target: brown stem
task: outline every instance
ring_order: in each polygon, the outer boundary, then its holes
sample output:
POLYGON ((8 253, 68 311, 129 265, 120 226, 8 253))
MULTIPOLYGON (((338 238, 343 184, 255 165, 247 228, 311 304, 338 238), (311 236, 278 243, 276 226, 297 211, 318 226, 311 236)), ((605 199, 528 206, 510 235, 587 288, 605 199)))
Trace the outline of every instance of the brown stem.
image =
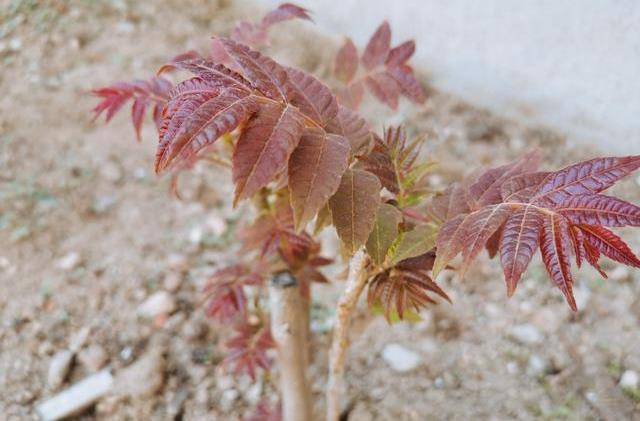
POLYGON ((307 360, 307 343, 304 312, 304 305, 298 282, 289 272, 282 272, 274 276, 269 287, 272 335, 277 345, 277 362, 280 369, 280 386, 282 398, 283 417, 284 421, 306 421, 311 419, 311 404, 310 389, 306 378, 307 360))
POLYGON ((351 317, 359 297, 363 290, 367 280, 365 268, 366 262, 366 255, 362 249, 351 258, 349 265, 349 273, 344 290, 338 302, 332 341, 329 357, 329 375, 326 393, 327 407, 327 421, 338 421, 340 416, 342 406, 340 398, 344 395, 344 368, 347 349, 349 345, 349 329, 351 317))

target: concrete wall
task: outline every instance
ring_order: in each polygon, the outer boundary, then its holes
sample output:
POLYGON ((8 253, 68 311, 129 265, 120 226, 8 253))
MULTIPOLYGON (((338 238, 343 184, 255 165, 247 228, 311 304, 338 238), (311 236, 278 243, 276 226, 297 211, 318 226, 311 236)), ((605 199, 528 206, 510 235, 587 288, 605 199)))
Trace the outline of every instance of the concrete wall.
MULTIPOLYGON (((324 32, 350 35, 358 45, 364 45, 368 37, 383 19, 388 19, 392 25, 394 42, 415 37, 418 48, 413 64, 431 74, 434 87, 453 93, 471 102, 510 116, 548 125, 566 133, 571 141, 596 143, 613 149, 617 153, 640 153, 640 1, 636 0, 402 0, 299 0, 295 2, 312 10, 318 28, 324 32)), ((281 1, 263 0, 264 4, 271 6, 281 1)))

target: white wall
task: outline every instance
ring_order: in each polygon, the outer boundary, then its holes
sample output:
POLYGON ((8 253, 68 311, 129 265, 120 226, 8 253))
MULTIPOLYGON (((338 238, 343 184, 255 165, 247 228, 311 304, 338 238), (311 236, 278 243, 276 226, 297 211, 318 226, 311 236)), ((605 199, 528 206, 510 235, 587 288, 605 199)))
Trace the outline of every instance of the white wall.
MULTIPOLYGON (((590 142, 613 148, 616 153, 640 153, 640 0, 337 0, 296 0, 299 4, 311 9, 318 28, 324 32, 350 35, 358 45, 363 45, 378 24, 385 18, 391 22, 394 42, 415 37, 418 48, 413 64, 429 72, 436 88, 451 92, 471 102, 510 116, 548 125, 566 133, 571 141, 590 142)), ((262 0, 269 5, 276 5, 282 1, 262 0)))

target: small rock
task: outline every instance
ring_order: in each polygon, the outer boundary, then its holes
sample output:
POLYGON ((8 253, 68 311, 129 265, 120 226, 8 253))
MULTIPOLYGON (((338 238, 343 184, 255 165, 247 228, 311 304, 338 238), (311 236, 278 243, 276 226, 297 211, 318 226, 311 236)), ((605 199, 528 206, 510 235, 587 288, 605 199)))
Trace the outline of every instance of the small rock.
POLYGON ((165 276, 163 282, 164 287, 167 291, 172 292, 177 291, 180 287, 182 283, 182 277, 180 274, 173 272, 168 272, 165 276))
POLYGON ((105 179, 115 184, 121 181, 123 177, 123 171, 120 165, 116 162, 110 160, 103 164, 100 169, 100 175, 105 179))
POLYGON ((197 245, 201 243, 204 235, 203 229, 201 227, 197 226, 195 227, 194 227, 189 231, 188 238, 191 243, 197 245))
POLYGON ((90 211, 96 215, 100 215, 104 214, 110 210, 114 207, 117 201, 115 197, 111 195, 100 195, 94 199, 91 205, 90 211))
POLYGON ((135 25, 131 22, 127 21, 122 21, 117 23, 115 27, 116 33, 123 34, 128 34, 132 33, 135 29, 135 25))
POLYGON ((51 359, 48 370, 47 383, 50 388, 54 390, 61 386, 69 374, 73 360, 74 354, 68 350, 63 350, 55 354, 51 359))
POLYGON ((23 44, 21 39, 16 37, 17 38, 12 38, 9 42, 8 46, 11 51, 15 52, 19 51, 22 47, 23 44))
POLYGON ((543 340, 543 336, 538 329, 534 326, 530 324, 523 324, 519 325, 513 326, 510 332, 510 336, 516 341, 522 344, 528 345, 541 343, 543 340))
POLYGON ((125 346, 120 352, 120 358, 125 362, 127 362, 131 360, 133 356, 133 348, 130 346, 125 346))
POLYGON ((138 167, 134 170, 133 175, 133 177, 137 180, 144 180, 147 176, 147 172, 144 168, 140 167, 138 167))
POLYGON ((9 259, 4 256, 0 256, 0 269, 4 270, 9 268, 10 267, 10 263, 9 259))
POLYGON ((382 357, 390 366, 394 370, 400 372, 405 372, 410 371, 418 367, 421 362, 420 356, 416 353, 398 344, 393 344, 393 343, 385 346, 382 352, 382 357))
POLYGON ((443 389, 445 385, 444 379, 441 377, 437 377, 434 381, 434 387, 437 389, 443 389))
POLYGON ((548 369, 548 363, 541 357, 537 355, 533 355, 528 359, 527 370, 527 374, 531 377, 535 378, 540 377, 546 373, 548 369))
POLYGON ((518 364, 515 362, 513 361, 509 361, 506 366, 507 370, 508 373, 513 375, 518 373, 519 371, 518 364))
POLYGON ((259 381, 251 385, 244 394, 244 399, 249 405, 254 406, 258 404, 261 399, 262 391, 262 385, 259 381))
POLYGON ((100 370, 104 366, 108 359, 108 355, 104 348, 98 345, 92 345, 87 348, 81 351, 78 355, 78 359, 80 363, 90 371, 93 372, 100 370))
POLYGON ((143 317, 152 318, 158 316, 171 314, 176 308, 176 304, 175 300, 171 294, 165 291, 158 291, 147 298, 137 309, 137 314, 143 317))
POLYGON ((42 420, 47 421, 65 419, 73 414, 77 414, 94 403, 108 393, 112 386, 113 382, 113 378, 107 369, 90 376, 75 384, 66 390, 51 398, 37 405, 36 410, 42 420))
POLYGON ((216 378, 216 387, 221 390, 226 390, 234 387, 235 383, 234 379, 230 376, 221 376, 216 378))
POLYGON ((217 236, 220 236, 224 234, 227 228, 227 224, 225 220, 220 216, 215 214, 211 214, 206 218, 205 224, 208 230, 213 234, 217 236))
POLYGON ((159 348, 155 348, 145 354, 135 362, 118 373, 115 378, 114 393, 120 396, 141 397, 146 397, 151 396, 159 391, 163 387, 165 361, 163 357, 162 352, 159 348))
POLYGON ((633 390, 638 388, 639 383, 640 379, 638 373, 632 370, 626 370, 622 375, 619 382, 620 387, 624 389, 629 389, 633 390))
POLYGON ((183 272, 189 270, 189 264, 188 260, 186 256, 182 254, 172 253, 167 258, 168 267, 172 270, 178 272, 183 272))
POLYGON ((207 332, 207 324, 203 321, 199 319, 193 318, 185 323, 182 328, 182 333, 186 340, 196 340, 202 338, 207 332))
POLYGON ((220 406, 223 411, 228 412, 232 408, 233 404, 239 396, 239 392, 235 389, 226 389, 222 394, 220 401, 220 406))
POLYGON ((630 272, 628 268, 624 266, 620 265, 614 268, 608 275, 609 280, 616 282, 624 282, 629 280, 630 278, 630 272))
POLYGON ((81 257, 79 253, 75 252, 70 252, 63 257, 59 259, 56 265, 60 269, 66 271, 70 271, 78 267, 81 262, 81 257))
POLYGON ((77 353, 85 344, 87 340, 90 333, 90 328, 86 326, 71 336, 69 343, 69 348, 73 353, 77 353))

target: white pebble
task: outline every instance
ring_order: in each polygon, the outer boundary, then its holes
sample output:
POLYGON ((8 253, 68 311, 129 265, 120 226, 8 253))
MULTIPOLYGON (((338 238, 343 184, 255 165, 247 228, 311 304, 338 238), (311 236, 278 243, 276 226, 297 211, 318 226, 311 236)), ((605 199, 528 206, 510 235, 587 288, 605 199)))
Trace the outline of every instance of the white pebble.
POLYGON ((176 308, 176 303, 172 295, 165 291, 158 291, 150 296, 138 307, 137 314, 143 317, 152 318, 161 315, 167 315, 173 312, 176 308))
POLYGON ((622 375, 618 385, 624 389, 637 389, 640 381, 639 376, 637 372, 632 370, 626 370, 622 375))
POLYGON ((510 336, 519 343, 528 345, 541 343, 544 339, 543 336, 538 329, 534 326, 530 324, 523 324, 521 325, 517 325, 512 328, 510 332, 510 336))
POLYGON ((390 366, 394 370, 400 372, 405 372, 410 371, 418 367, 421 362, 420 356, 416 353, 398 344, 393 343, 385 346, 382 352, 382 357, 390 366))
POLYGON ((81 256, 76 252, 70 252, 63 257, 59 259, 57 263, 57 267, 62 270, 69 271, 73 270, 80 264, 81 260, 81 256))
POLYGON ((64 350, 55 354, 52 358, 49 365, 47 380, 48 386, 52 389, 56 389, 62 385, 68 375, 73 359, 74 354, 68 350, 64 350))

